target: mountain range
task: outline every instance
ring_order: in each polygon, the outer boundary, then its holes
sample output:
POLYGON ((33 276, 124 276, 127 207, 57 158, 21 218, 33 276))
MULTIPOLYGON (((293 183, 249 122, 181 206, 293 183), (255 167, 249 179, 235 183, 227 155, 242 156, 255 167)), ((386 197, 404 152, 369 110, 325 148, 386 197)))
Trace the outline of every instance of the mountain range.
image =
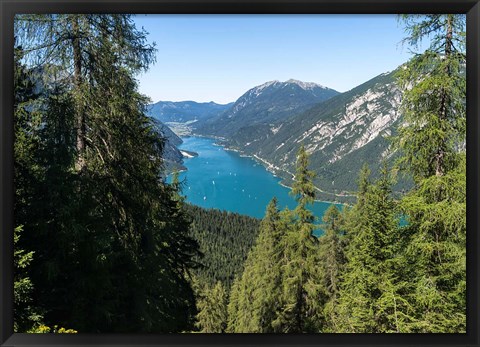
POLYGON ((283 178, 285 184, 290 185, 295 169, 296 155, 302 143, 310 155, 311 168, 316 172, 315 184, 319 191, 318 195, 325 199, 334 197, 331 193, 339 195, 339 200, 348 200, 349 195, 353 195, 356 188, 356 178, 364 162, 368 163, 374 173, 378 171, 380 163, 388 154, 389 142, 387 137, 391 135, 399 124, 400 115, 397 110, 402 97, 394 82, 394 72, 389 72, 378 76, 349 91, 335 96, 287 119, 242 128, 233 135, 222 141, 224 145, 256 158, 277 175, 283 178))
MULTIPOLYGON (((299 113, 306 110, 314 105, 326 100, 340 93, 338 91, 313 83, 309 83, 291 79, 285 82, 271 81, 255 87, 249 90, 240 97, 230 108, 214 117, 203 120, 194 126, 195 133, 206 136, 225 137, 234 136, 237 132, 241 131, 245 128, 253 127, 259 124, 267 124, 271 122, 280 122, 295 114, 299 113)), ((253 128, 249 131, 255 131, 253 128)))
MULTIPOLYGON (((344 93, 316 84, 292 80, 284 82, 272 81, 250 89, 234 103, 223 109, 216 104, 204 108, 205 117, 197 117, 194 123, 190 123, 190 134, 217 138, 222 145, 253 157, 268 169, 283 179, 283 184, 290 185, 292 181, 298 149, 303 144, 310 155, 310 167, 317 174, 314 183, 317 188, 317 198, 323 200, 352 201, 356 187, 356 179, 363 163, 368 163, 374 175, 377 173, 382 159, 392 160, 394 156, 388 151, 390 143, 388 139, 399 125, 401 120, 398 110, 402 95, 395 84, 395 71, 382 74, 344 93)), ((401 180, 395 189, 400 190, 409 185, 408 180, 401 180)), ((194 119, 190 118, 187 123, 194 119)))
POLYGON ((231 107, 233 103, 225 104, 227 105, 218 104, 214 102, 202 103, 191 101, 174 102, 170 101, 160 101, 150 105, 147 111, 148 114, 165 123, 175 122, 180 123, 193 122, 210 118, 216 116, 231 107))

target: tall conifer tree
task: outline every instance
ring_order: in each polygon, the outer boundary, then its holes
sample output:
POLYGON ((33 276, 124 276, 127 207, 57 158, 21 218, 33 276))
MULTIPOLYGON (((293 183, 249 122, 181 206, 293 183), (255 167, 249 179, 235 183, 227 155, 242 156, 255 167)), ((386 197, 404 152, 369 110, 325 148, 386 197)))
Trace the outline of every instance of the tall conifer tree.
POLYGON ((408 304, 403 297, 405 284, 397 277, 396 268, 404 265, 400 263, 399 250, 401 239, 398 233, 396 211, 391 189, 392 183, 390 174, 384 164, 379 180, 373 184, 368 184, 367 169, 362 170, 360 182, 365 182, 360 187, 360 198, 349 215, 350 220, 346 223, 350 235, 349 242, 346 252, 346 264, 342 273, 338 309, 338 323, 342 332, 358 332, 367 333, 390 332, 404 332, 403 324, 408 318, 408 304))
POLYGON ((39 257, 31 263, 35 282, 35 296, 48 310, 45 321, 73 327, 81 332, 114 331, 174 332, 192 328, 196 302, 188 280, 188 272, 194 267, 198 246, 188 235, 189 220, 175 196, 176 190, 162 181, 164 140, 152 121, 145 114, 148 99, 138 93, 134 75, 147 67, 154 57, 153 47, 146 43, 145 32, 136 30, 130 15, 93 15, 20 15, 16 17, 16 35, 25 52, 24 61, 44 78, 36 85, 41 91, 40 126, 37 132, 23 131, 29 136, 38 134, 41 145, 32 167, 36 167, 40 174, 36 181, 30 178, 24 185, 30 188, 29 196, 16 206, 19 218, 18 223, 25 226, 25 239, 39 257), (36 214, 21 213, 33 204, 36 214))
POLYGON ((465 71, 466 58, 465 49, 465 15, 456 14, 434 15, 403 15, 399 17, 404 26, 407 36, 403 41, 415 48, 426 38, 430 38, 430 45, 424 53, 418 53, 399 70, 397 81, 403 93, 401 108, 404 124, 398 128, 397 146, 401 149, 403 154, 401 160, 402 166, 412 173, 417 183, 421 179, 434 175, 441 176, 456 166, 458 160, 456 155, 458 146, 465 141, 466 114, 465 109, 466 86, 465 71))
POLYGON ((282 307, 279 315, 275 322, 276 329, 285 332, 295 333, 304 332, 317 332, 320 324, 320 308, 318 304, 320 293, 320 275, 318 266, 318 240, 312 233, 316 228, 314 223, 315 218, 308 206, 314 202, 315 192, 312 181, 315 175, 308 167, 309 162, 307 152, 302 144, 298 152, 295 177, 291 193, 297 201, 297 206, 291 215, 292 221, 292 226, 287 232, 283 242, 284 252, 284 261, 282 265, 282 290, 281 299, 282 307))
POLYGON ((466 219, 466 182, 464 149, 466 117, 465 106, 466 89, 465 68, 466 59, 465 48, 465 16, 455 14, 421 16, 401 16, 407 34, 406 43, 415 47, 427 37, 432 40, 425 53, 417 54, 406 64, 397 79, 404 93, 401 109, 406 122, 399 130, 397 145, 402 151, 401 163, 406 171, 412 174, 415 180, 415 189, 402 199, 401 208, 409 221, 403 231, 410 236, 406 249, 406 255, 410 261, 409 275, 414 286, 411 301, 417 311, 409 329, 419 332, 461 332, 466 330, 466 269, 465 265, 466 219))
POLYGON ((319 262, 318 266, 321 268, 322 282, 321 280, 322 290, 322 296, 320 300, 324 307, 325 305, 322 331, 329 331, 334 332, 338 329, 336 320, 340 281, 340 274, 345 263, 344 246, 345 246, 343 230, 343 217, 341 213, 335 205, 331 205, 326 211, 322 219, 324 223, 323 226, 324 233, 319 240, 319 262))
POLYGON ((233 332, 269 333, 275 331, 272 325, 278 310, 278 299, 280 294, 281 278, 280 268, 282 257, 281 241, 285 230, 277 206, 277 201, 274 197, 267 207, 266 214, 260 225, 259 235, 254 246, 248 256, 243 274, 232 287, 231 302, 229 309, 229 330, 233 332))
POLYGON ((46 14, 44 15, 17 15, 15 23, 16 35, 26 54, 26 58, 30 65, 39 67, 46 72, 45 77, 49 79, 52 72, 56 71, 61 73, 62 79, 69 75, 73 76, 71 88, 74 99, 74 111, 73 115, 76 134, 76 170, 83 170, 86 164, 84 156, 87 149, 90 136, 87 131, 91 127, 89 116, 88 105, 91 100, 88 95, 88 87, 97 83, 93 75, 105 61, 105 43, 110 42, 116 43, 108 46, 109 54, 116 56, 120 64, 126 67, 132 73, 147 69, 149 64, 154 60, 153 47, 146 43, 146 33, 135 28, 129 15, 85 14, 46 14))
POLYGON ((198 308, 197 321, 195 324, 200 333, 221 333, 225 332, 227 324, 227 294, 221 282, 217 282, 212 288, 208 284, 200 294, 197 304, 198 308))

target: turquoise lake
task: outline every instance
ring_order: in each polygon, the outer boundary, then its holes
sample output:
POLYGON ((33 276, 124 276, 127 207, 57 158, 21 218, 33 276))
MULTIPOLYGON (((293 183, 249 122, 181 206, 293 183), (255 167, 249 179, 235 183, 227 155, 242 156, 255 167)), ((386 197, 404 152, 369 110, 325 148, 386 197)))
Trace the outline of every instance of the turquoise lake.
MULTIPOLYGON (((184 158, 184 164, 189 170, 179 173, 179 180, 184 181, 183 194, 188 202, 202 207, 220 209, 247 215, 258 218, 263 218, 267 206, 272 197, 276 196, 279 208, 283 210, 287 205, 291 210, 297 205, 293 198, 289 195, 290 189, 279 184, 281 180, 268 171, 260 164, 250 157, 245 157, 236 152, 226 150, 221 146, 215 144, 215 140, 206 138, 194 137, 185 137, 179 148, 198 153, 198 157, 184 158)), ((330 204, 325 202, 316 202, 310 207, 319 221, 330 204)))

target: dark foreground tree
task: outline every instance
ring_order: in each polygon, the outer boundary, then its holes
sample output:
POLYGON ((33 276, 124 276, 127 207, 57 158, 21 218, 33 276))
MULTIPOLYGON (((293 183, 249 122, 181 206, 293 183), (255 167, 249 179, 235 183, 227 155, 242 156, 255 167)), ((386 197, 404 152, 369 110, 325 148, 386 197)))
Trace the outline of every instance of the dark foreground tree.
POLYGON ((33 305, 33 302, 31 294, 33 290, 33 284, 29 276, 28 269, 33 257, 33 252, 28 252, 18 247, 20 236, 21 238, 22 227, 20 226, 14 229, 14 315, 14 332, 25 332, 38 325, 41 321, 43 317, 33 305))
MULTIPOLYGON (((15 34, 19 43, 23 48, 26 54, 25 58, 29 65, 39 68, 43 71, 46 82, 51 81, 53 73, 60 79, 68 78, 74 102, 73 122, 75 126, 76 170, 82 170, 86 164, 84 156, 88 146, 90 122, 88 109, 92 100, 88 97, 88 88, 97 82, 93 75, 101 70, 100 65, 107 63, 106 56, 115 56, 119 64, 128 69, 131 74, 147 69, 150 63, 154 61, 154 47, 146 43, 146 32, 137 30, 134 25, 129 15, 86 14, 49 14, 45 15, 16 15, 15 20, 15 34)), ((108 92, 104 96, 109 97, 108 92)))
MULTIPOLYGON (((189 219, 177 201, 175 188, 163 182, 163 138, 145 112, 148 100, 137 92, 136 73, 147 68, 153 57, 152 47, 145 43, 145 33, 137 31, 129 15, 40 15, 16 17, 16 35, 26 54, 23 59, 29 70, 37 73, 33 80, 39 95, 34 106, 22 107, 22 98, 16 100, 16 133, 21 140, 16 147, 16 181, 21 182, 16 201, 16 224, 24 226, 24 237, 20 240, 22 248, 35 251, 31 274, 34 285, 33 298, 45 311, 45 323, 50 326, 57 324, 85 332, 177 332, 192 328, 196 311, 194 295, 188 279, 189 273, 196 265, 198 245, 189 235, 189 219)), ((16 89, 23 85, 27 78, 17 80, 16 89)))

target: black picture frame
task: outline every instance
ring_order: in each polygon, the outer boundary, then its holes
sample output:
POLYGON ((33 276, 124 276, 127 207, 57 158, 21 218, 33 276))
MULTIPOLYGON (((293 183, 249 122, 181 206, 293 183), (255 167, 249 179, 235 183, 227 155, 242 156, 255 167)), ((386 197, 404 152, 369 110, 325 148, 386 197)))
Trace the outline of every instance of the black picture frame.
POLYGON ((89 0, 83 1, 53 0, 0 0, 1 65, 0 76, 1 89, 0 104, 1 110, 0 125, 0 219, 1 223, 0 252, 1 283, 0 288, 0 345, 5 346, 154 346, 259 346, 263 345, 278 346, 307 345, 344 346, 478 346, 480 339, 479 316, 479 251, 480 247, 478 234, 479 186, 479 166, 480 130, 479 126, 480 108, 480 72, 479 68, 480 54, 480 0, 396 0, 261 0, 257 1, 213 0, 144 0, 140 1, 114 0, 89 0), (467 257, 467 334, 151 334, 147 335, 101 334, 13 334, 13 327, 13 161, 13 18, 16 13, 128 13, 137 14, 150 13, 173 14, 338 14, 459 13, 465 13, 467 17, 467 257))

